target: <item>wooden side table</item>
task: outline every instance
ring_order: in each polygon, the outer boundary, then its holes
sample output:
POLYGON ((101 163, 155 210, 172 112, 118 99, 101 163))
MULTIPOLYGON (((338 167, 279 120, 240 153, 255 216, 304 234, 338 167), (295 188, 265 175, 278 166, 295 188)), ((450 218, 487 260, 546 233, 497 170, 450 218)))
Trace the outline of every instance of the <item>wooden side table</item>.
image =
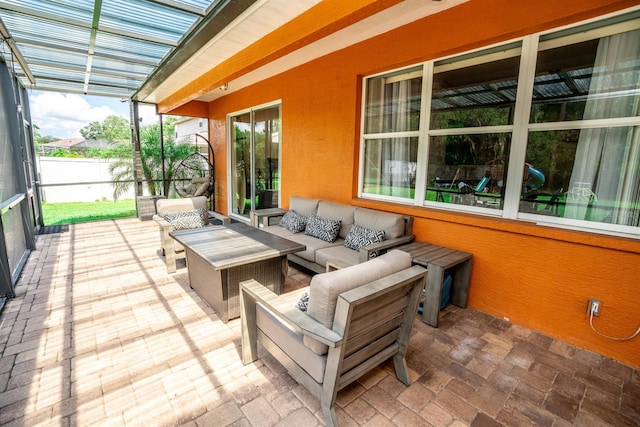
POLYGON ((425 299, 423 306, 422 320, 431 326, 437 327, 445 270, 452 269, 453 279, 451 290, 451 303, 462 308, 466 308, 468 295, 469 281, 472 264, 472 254, 423 242, 415 242, 395 248, 409 253, 413 259, 413 263, 427 268, 428 272, 425 288, 425 299))

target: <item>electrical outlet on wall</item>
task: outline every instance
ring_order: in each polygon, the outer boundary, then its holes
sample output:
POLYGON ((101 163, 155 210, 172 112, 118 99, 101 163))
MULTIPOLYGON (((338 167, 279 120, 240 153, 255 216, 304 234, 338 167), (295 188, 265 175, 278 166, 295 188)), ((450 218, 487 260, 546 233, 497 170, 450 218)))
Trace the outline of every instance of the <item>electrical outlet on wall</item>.
POLYGON ((588 298, 587 309, 587 313, 588 315, 599 316, 601 303, 600 300, 590 298, 589 300, 588 298))

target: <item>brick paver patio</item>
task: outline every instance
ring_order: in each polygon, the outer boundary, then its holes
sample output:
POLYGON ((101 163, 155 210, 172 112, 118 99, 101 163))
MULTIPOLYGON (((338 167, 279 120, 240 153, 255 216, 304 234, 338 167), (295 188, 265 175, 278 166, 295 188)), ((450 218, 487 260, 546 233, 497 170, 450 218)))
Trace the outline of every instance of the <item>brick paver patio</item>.
MULTIPOLYGON (((201 426, 323 426, 319 403, 265 352, 259 362, 245 366, 240 361, 239 319, 223 324, 189 287, 186 267, 180 265, 177 273, 169 276, 159 252, 159 236, 154 222, 128 219, 71 225, 68 232, 38 236, 37 249, 31 254, 16 289, 17 297, 8 301, 0 320, 0 425, 31 426, 143 425, 148 426, 182 425, 201 426)), ((386 364, 338 394, 338 417, 342 426, 533 426, 640 426, 640 371, 472 309, 447 308, 435 330, 416 319, 407 359, 414 381, 408 388, 394 378, 392 364, 386 364)), ((289 289, 307 284, 310 276, 291 268, 287 284, 289 289)))

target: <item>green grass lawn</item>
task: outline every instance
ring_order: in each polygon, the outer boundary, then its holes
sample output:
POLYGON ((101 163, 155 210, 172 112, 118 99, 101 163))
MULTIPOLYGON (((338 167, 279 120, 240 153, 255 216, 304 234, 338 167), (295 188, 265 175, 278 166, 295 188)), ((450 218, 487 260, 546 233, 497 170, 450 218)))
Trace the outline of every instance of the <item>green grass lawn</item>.
POLYGON ((136 206, 134 198, 129 200, 111 201, 83 202, 57 203, 42 203, 44 225, 50 225, 69 224, 118 218, 131 217, 136 216, 136 206))

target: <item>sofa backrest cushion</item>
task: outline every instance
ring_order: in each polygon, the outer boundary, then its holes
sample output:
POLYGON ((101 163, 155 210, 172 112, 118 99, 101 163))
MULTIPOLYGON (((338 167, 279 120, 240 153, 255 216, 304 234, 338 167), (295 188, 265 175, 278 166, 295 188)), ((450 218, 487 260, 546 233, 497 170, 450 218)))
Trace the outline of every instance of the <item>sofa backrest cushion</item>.
POLYGON ((374 230, 384 230, 385 234, 385 239, 395 238, 404 236, 405 228, 405 223, 404 216, 396 214, 365 208, 357 208, 354 214, 354 224, 367 229, 374 230))
POLYGON ((209 221, 207 206, 207 198, 204 196, 197 196, 195 197, 191 197, 175 199, 159 199, 156 203, 156 210, 158 215, 164 218, 167 212, 181 212, 192 211, 196 209, 202 209, 204 222, 208 225, 209 221))
POLYGON ((290 201, 289 209, 293 210, 297 213, 306 217, 309 217, 317 214, 318 205, 320 200, 316 199, 307 198, 299 196, 291 196, 290 201))
MULTIPOLYGON (((332 329, 338 296, 342 293, 410 267, 412 263, 412 258, 408 253, 397 250, 391 250, 385 254, 368 261, 346 268, 325 273, 318 274, 313 277, 310 284, 307 314, 328 328, 332 329)), ((304 336, 304 344, 317 354, 327 354, 328 346, 312 338, 304 336)))
POLYGON ((354 213, 357 208, 353 206, 335 203, 323 200, 320 200, 318 207, 317 215, 323 218, 339 220, 341 221, 341 225, 338 236, 344 239, 349 232, 354 221, 354 213))

